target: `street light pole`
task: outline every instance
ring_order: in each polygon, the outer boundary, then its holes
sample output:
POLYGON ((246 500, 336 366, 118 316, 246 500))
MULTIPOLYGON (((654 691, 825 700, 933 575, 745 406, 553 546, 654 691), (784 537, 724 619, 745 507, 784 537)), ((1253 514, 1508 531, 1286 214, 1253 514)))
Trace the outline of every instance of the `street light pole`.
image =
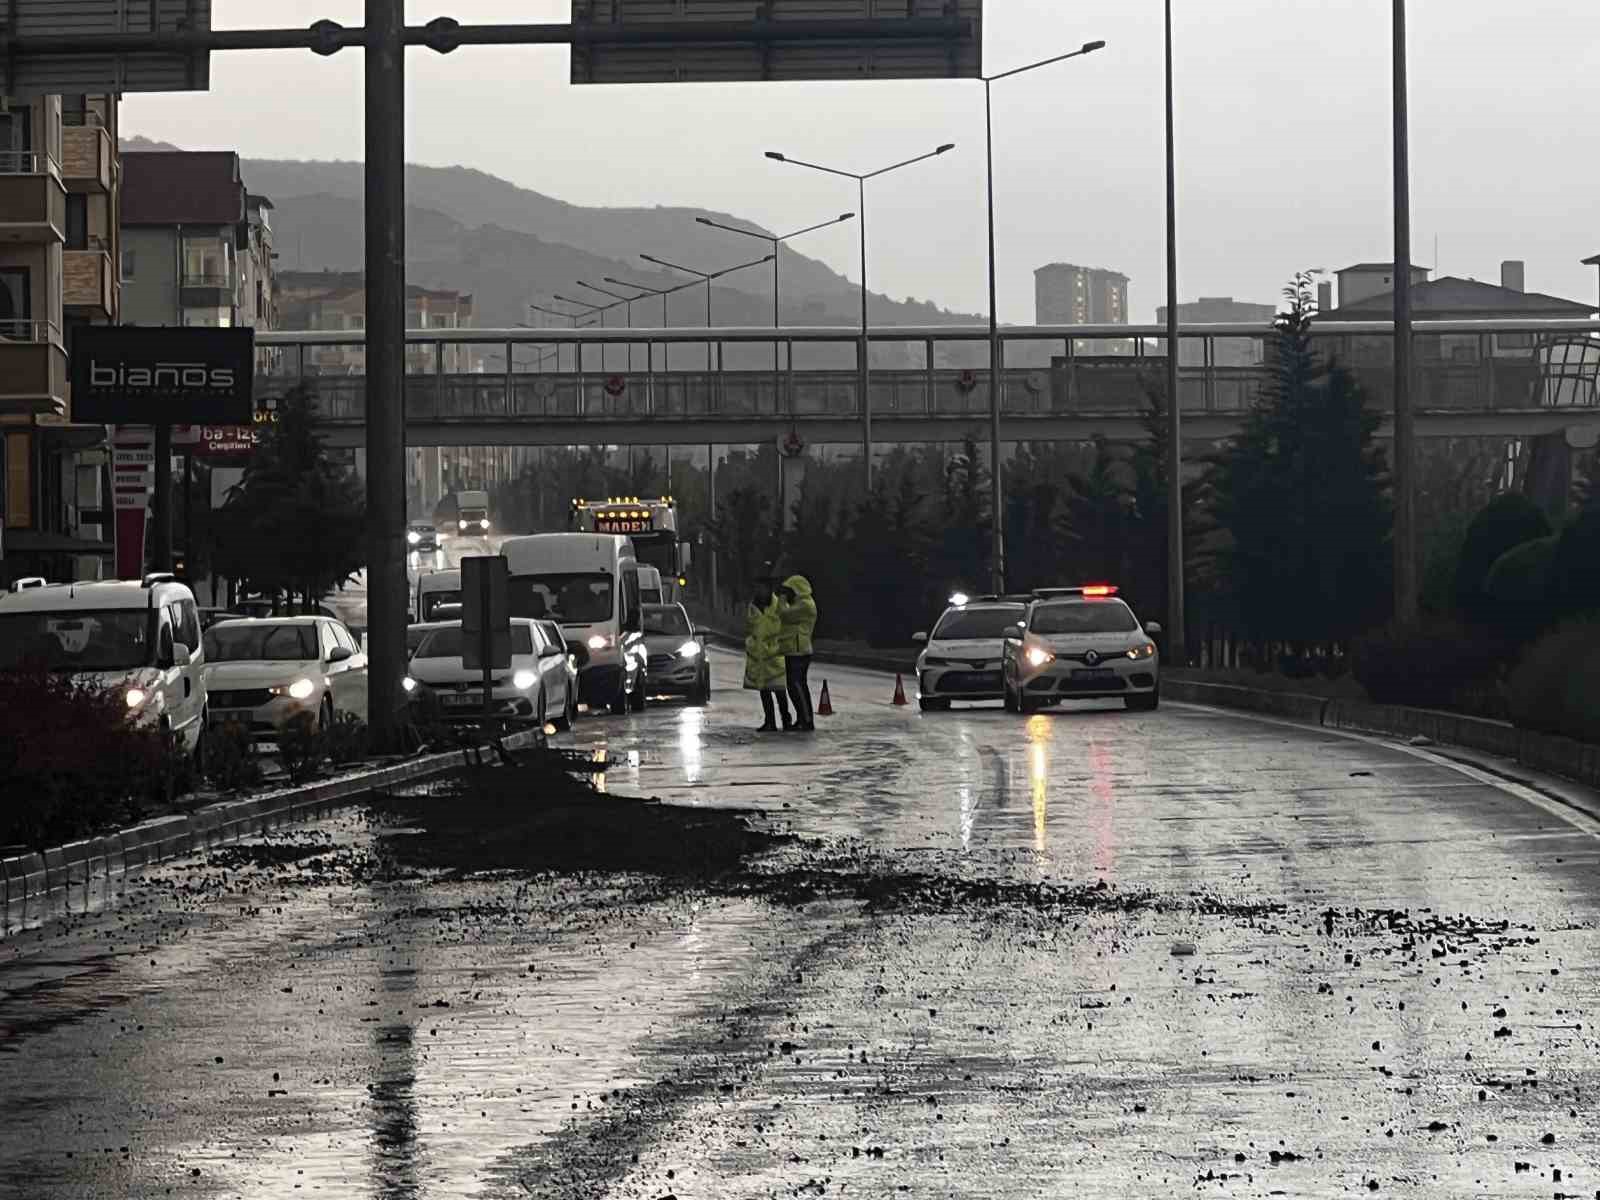
POLYGON ((1004 499, 1001 430, 1002 365, 997 310, 997 287, 991 87, 994 81, 1088 54, 1104 47, 1105 41, 1086 42, 1077 50, 982 78, 984 86, 988 254, 990 392, 992 544, 991 586, 994 593, 1001 594, 1005 591, 1004 499))
MULTIPOLYGON (((714 280, 737 271, 764 264, 775 257, 770 254, 762 258, 739 264, 708 273, 694 268, 672 263, 648 254, 641 253, 640 258, 654 265, 696 276, 704 280, 706 288, 706 330, 710 331, 712 320, 712 292, 711 285, 714 280)), ((707 361, 706 371, 711 371, 711 343, 708 336, 706 347, 707 361)), ((720 343, 718 349, 718 365, 720 369, 720 343)))
MULTIPOLYGON (((581 280, 575 280, 576 285, 609 297, 626 305, 625 312, 629 330, 633 329, 633 322, 631 304, 636 297, 630 298, 586 282, 581 280)), ((632 372, 632 340, 627 345, 627 369, 632 372)))
POLYGON ((1397 623, 1405 626, 1417 623, 1419 602, 1416 562, 1414 423, 1412 404, 1412 332, 1408 104, 1406 0, 1393 0, 1393 33, 1394 285, 1393 301, 1394 341, 1393 356, 1394 370, 1394 613, 1397 623))
POLYGON ((1178 284, 1172 17, 1172 0, 1165 0, 1165 110, 1167 295, 1166 382, 1167 404, 1167 539, 1168 543, 1167 590, 1167 650, 1170 660, 1179 667, 1187 664, 1185 601, 1181 407, 1179 391, 1178 284))
MULTIPOLYGON (((695 217, 696 222, 703 225, 767 242, 772 247, 773 279, 773 329, 781 328, 779 300, 779 256, 782 243, 800 235, 847 221, 855 217, 855 213, 844 213, 835 218, 781 235, 770 235, 721 223, 703 216, 695 217)), ((777 340, 774 339, 774 371, 780 367, 777 340)))
POLYGON ((855 180, 858 184, 858 221, 860 236, 860 267, 861 275, 860 328, 858 352, 858 391, 861 407, 863 439, 863 475, 866 492, 871 492, 873 447, 871 434, 870 369, 868 364, 867 277, 866 242, 865 181, 943 154, 955 148, 955 143, 945 143, 926 153, 865 173, 857 173, 796 159, 774 151, 764 152, 768 159, 855 180))

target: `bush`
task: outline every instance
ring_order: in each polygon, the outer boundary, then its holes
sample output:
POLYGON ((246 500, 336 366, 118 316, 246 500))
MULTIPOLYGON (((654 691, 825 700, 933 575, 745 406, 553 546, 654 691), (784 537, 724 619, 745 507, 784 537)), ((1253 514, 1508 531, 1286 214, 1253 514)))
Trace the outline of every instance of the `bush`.
POLYGON ((139 818, 148 796, 167 793, 179 773, 170 748, 158 730, 133 724, 121 690, 87 685, 63 674, 26 667, 0 673, 0 779, 5 780, 4 803, 0 803, 0 842, 20 843, 40 848, 81 837, 114 824, 139 818))
POLYGON ((235 791, 254 786, 262 780, 261 766, 254 752, 253 743, 248 727, 237 721, 231 720, 207 732, 203 769, 206 777, 217 788, 224 791, 235 791))
POLYGON ((1558 619, 1600 612, 1600 507, 1591 507, 1584 510, 1564 528, 1555 547, 1549 566, 1548 593, 1553 617, 1558 619))
POLYGON ((1466 533, 1455 575, 1455 596, 1458 610, 1468 620, 1491 626, 1497 625, 1498 609, 1484 589, 1493 564, 1506 552, 1527 542, 1547 536, 1551 533, 1549 521, 1541 509, 1521 493, 1502 493, 1489 502, 1474 518, 1466 533))
POLYGON ((1352 671, 1374 703, 1439 708, 1461 707, 1480 708, 1482 703, 1462 704, 1465 696, 1493 688, 1508 654, 1504 643, 1457 624, 1443 623, 1422 628, 1403 629, 1392 625, 1382 631, 1356 640, 1352 646, 1352 671))
POLYGON ((336 764, 345 764, 362 761, 371 755, 371 741, 367 724, 352 714, 341 712, 336 715, 332 725, 322 733, 323 750, 329 762, 336 764))
POLYGON ((279 732, 278 747, 280 761, 291 782, 297 784, 308 782, 315 776, 325 756, 324 739, 317 726, 317 717, 308 713, 300 713, 293 716, 279 732))
POLYGON ((1508 551, 1495 561, 1485 581, 1483 590, 1498 613, 1496 624, 1515 640, 1521 642, 1531 639, 1547 626, 1551 619, 1548 579, 1550 566, 1557 544, 1557 536, 1551 535, 1526 542, 1508 551))
POLYGON ((1508 694, 1511 719, 1519 727, 1600 744, 1600 662, 1600 618, 1565 623, 1530 646, 1509 676, 1508 694))

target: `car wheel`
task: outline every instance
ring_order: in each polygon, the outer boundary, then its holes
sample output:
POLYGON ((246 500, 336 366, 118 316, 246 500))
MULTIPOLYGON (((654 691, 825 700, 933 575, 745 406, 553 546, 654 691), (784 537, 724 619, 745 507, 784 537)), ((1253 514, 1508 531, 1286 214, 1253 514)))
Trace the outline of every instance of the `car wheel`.
POLYGON ((688 693, 687 700, 690 706, 703 706, 708 702, 710 690, 709 671, 704 671, 697 679, 695 684, 688 693))
POLYGON ((1159 688, 1148 693, 1125 696, 1124 699, 1126 708, 1131 711, 1149 712, 1159 710, 1159 688))
POLYGON ((1018 706, 1016 711, 1025 715, 1033 713, 1041 707, 1041 702, 1028 696, 1019 686, 1017 697, 1018 706))
POLYGON ((318 724, 318 732, 327 732, 332 728, 335 716, 333 703, 331 698, 325 697, 319 709, 318 724))
POLYGON ((537 728, 541 733, 545 731, 547 727, 547 708, 545 696, 541 686, 539 703, 537 711, 537 728))
POLYGON ((193 751, 190 757, 190 769, 192 785, 197 786, 204 778, 206 763, 205 755, 206 737, 209 724, 209 715, 207 710, 203 709, 200 718, 193 751))
POLYGON ((645 674, 641 672, 635 689, 629 701, 629 706, 633 712, 643 712, 646 706, 647 680, 645 674))

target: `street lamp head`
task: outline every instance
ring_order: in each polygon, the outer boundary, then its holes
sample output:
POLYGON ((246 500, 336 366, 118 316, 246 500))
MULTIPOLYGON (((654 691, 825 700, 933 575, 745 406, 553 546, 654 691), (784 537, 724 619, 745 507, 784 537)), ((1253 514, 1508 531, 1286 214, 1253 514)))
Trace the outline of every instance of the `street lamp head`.
POLYGON ((661 265, 659 260, 650 254, 641 252, 640 257, 644 260, 654 264, 661 265))
POLYGON ((713 224, 708 218, 702 216, 698 216, 694 218, 696 223, 707 225, 713 224))
POLYGON ((857 215, 853 212, 848 212, 840 215, 838 219, 841 222, 853 219, 857 215))
POLYGON ((955 148, 955 143, 948 143, 938 146, 934 154, 942 154, 955 148))
POLYGON ((765 152, 765 157, 772 160, 782 162, 787 160, 782 153, 771 151, 765 152))
POLYGON ((1107 43, 1103 40, 1097 40, 1084 43, 1081 49, 1081 53, 1086 54, 1103 49, 1107 43))

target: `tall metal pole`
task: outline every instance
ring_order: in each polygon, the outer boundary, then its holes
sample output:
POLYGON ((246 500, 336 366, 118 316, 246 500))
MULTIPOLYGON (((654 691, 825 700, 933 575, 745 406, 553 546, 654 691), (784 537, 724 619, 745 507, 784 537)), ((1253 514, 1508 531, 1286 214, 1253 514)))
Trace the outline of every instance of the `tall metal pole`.
POLYGON ((870 381, 868 359, 868 319, 867 310, 868 296, 866 242, 866 215, 864 193, 864 178, 858 177, 858 216, 860 247, 860 314, 861 332, 858 353, 858 388, 862 422, 863 446, 863 478, 865 491, 870 497, 873 469, 872 461, 873 447, 871 426, 870 381))
POLYGON ((369 728, 377 749, 399 750, 405 646, 404 335, 405 299, 404 240, 404 18, 401 5, 389 0, 365 0, 365 154, 366 367, 368 636, 369 672, 369 728))
POLYGON ((153 481, 151 547, 151 569, 164 572, 172 570, 171 423, 157 422, 153 428, 153 481))
POLYGON ((1167 660, 1179 666, 1187 664, 1185 606, 1181 407, 1179 389, 1178 287, 1172 19, 1172 0, 1165 1, 1166 234, 1167 242, 1167 435, 1168 513, 1167 660))
POLYGON ((1393 0, 1394 291, 1394 468, 1394 617, 1402 626, 1416 623, 1419 597, 1415 549, 1416 545, 1413 412, 1411 403, 1412 353, 1411 273, 1406 9, 1404 0, 1393 0))
POLYGON ((1001 371, 997 308, 994 184, 992 140, 991 80, 984 79, 985 113, 989 310, 990 400, 992 539, 991 590, 998 595, 1005 592, 1005 555, 1004 548, 1001 419, 1001 371))

